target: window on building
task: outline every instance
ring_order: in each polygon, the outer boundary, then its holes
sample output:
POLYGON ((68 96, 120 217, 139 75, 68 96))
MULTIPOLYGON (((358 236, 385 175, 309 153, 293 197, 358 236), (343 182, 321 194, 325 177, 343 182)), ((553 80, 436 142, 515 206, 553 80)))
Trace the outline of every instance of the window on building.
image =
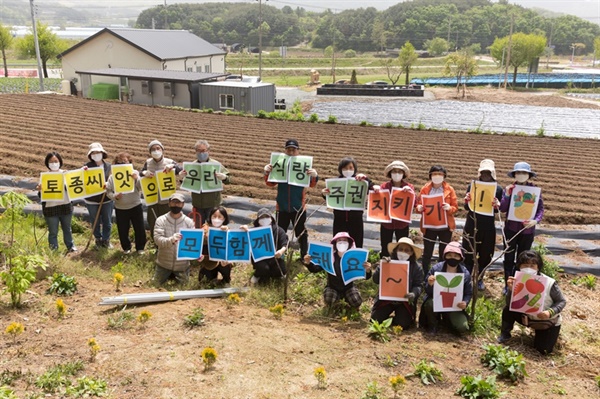
POLYGON ((202 67, 198 65, 196 67, 196 72, 202 72, 202 67))
POLYGON ((187 71, 189 72, 193 72, 193 68, 191 67, 187 67, 187 71))
POLYGON ((234 96, 231 94, 220 94, 220 108, 223 109, 234 109, 234 96))
POLYGON ((210 67, 210 65, 205 65, 204 67, 204 71, 205 73, 209 73, 211 72, 210 67))

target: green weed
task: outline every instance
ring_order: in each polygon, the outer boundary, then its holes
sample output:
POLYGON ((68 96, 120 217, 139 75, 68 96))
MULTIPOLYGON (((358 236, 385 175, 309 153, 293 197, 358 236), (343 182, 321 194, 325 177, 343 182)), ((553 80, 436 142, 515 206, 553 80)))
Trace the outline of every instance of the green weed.
POLYGON ((360 122, 359 125, 362 126, 373 126, 373 124, 368 122, 364 120, 360 122))
POLYGON ((205 316, 202 308, 196 308, 192 313, 184 318, 184 322, 183 322, 186 327, 191 328, 197 327, 203 325, 205 320, 204 321, 205 316))
POLYGON ((48 294, 54 294, 59 295, 70 296, 74 294, 77 290, 77 282, 74 276, 68 276, 63 273, 54 273, 52 277, 50 277, 51 284, 47 291, 48 294))
POLYGON ((482 297, 477 300, 473 322, 473 333, 477 336, 488 336, 495 333, 501 327, 501 315, 504 304, 504 298, 489 299, 485 297, 482 297))
POLYGON ((76 375, 79 371, 83 370, 83 362, 72 362, 62 365, 56 365, 50 368, 36 379, 35 385, 46 393, 53 393, 58 392, 61 388, 70 386, 71 382, 69 377, 76 375))
POLYGON ((131 311, 126 311, 124 307, 123 309, 115 315, 108 316, 108 329, 127 329, 132 327, 132 323, 135 319, 135 316, 131 311))
POLYGON ((381 391, 376 381, 373 381, 368 383, 366 389, 361 397, 361 399, 380 399, 381 391))
POLYGON ((525 367, 525 362, 523 359, 523 355, 500 345, 488 344, 482 347, 486 352, 481 357, 481 362, 492 370, 502 378, 510 379, 513 383, 523 379, 527 374, 525 367))
POLYGON ((85 376, 77 379, 76 383, 71 386, 67 387, 67 394, 74 397, 104 396, 107 394, 107 384, 104 380, 100 379, 96 379, 85 376))
POLYGON ((558 273, 565 271, 559 266, 558 262, 553 260, 546 256, 552 253, 547 249, 545 245, 541 243, 537 243, 531 248, 535 251, 543 258, 543 273, 549 277, 556 280, 558 277, 558 273))
POLYGON ((390 341, 390 332, 391 328, 392 318, 389 318, 380 323, 375 320, 371 320, 369 324, 368 330, 368 334, 372 339, 377 340, 384 343, 390 341))
POLYGON ((539 127, 536 131, 536 135, 539 137, 543 137, 545 136, 544 121, 542 121, 540 128, 539 127))
POLYGON ((486 379, 483 379, 480 374, 478 377, 466 376, 461 377, 461 387, 457 390, 456 394, 464 398, 475 399, 492 399, 499 398, 500 393, 496 385, 495 376, 490 376, 486 379))
POLYGON ((6 369, 0 373, 0 386, 10 385, 15 381, 22 377, 23 376, 23 372, 21 370, 13 371, 6 369))
POLYGON ((327 120, 324 122, 327 124, 334 124, 338 123, 337 117, 334 115, 329 115, 327 120))
POLYGON ((312 113, 309 118, 308 121, 312 123, 317 123, 319 122, 319 118, 317 114, 316 113, 312 113))
POLYGON ((428 362, 424 359, 418 363, 413 365, 415 370, 411 373, 406 376, 409 377, 418 377, 424 385, 434 384, 438 381, 442 381, 442 372, 437 368, 433 362, 428 362))
POLYGON ((596 276, 589 274, 572 279, 572 283, 575 285, 579 285, 578 286, 582 285, 588 289, 590 290, 594 290, 596 286, 597 278, 596 276))
POLYGON ((18 399, 13 390, 8 387, 4 386, 0 386, 0 398, 5 399, 18 399))

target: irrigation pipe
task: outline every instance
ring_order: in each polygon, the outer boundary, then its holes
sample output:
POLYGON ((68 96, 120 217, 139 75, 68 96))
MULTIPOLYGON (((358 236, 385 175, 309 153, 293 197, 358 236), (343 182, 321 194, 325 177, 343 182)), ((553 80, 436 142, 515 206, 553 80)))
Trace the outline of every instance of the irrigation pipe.
POLYGON ((227 288, 217 289, 195 290, 168 292, 142 293, 136 294, 130 294, 112 297, 103 297, 99 305, 125 305, 156 302, 164 302, 187 299, 198 298, 210 298, 221 297, 230 294, 249 291, 247 287, 243 288, 227 288))

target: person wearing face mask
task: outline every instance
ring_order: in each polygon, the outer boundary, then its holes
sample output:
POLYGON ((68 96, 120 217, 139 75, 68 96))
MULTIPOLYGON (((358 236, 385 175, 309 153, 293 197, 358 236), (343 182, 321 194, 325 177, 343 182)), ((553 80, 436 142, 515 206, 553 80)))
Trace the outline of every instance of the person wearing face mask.
MULTIPOLYGON (((466 190, 466 195, 464 199, 464 209, 468 211, 463 232, 463 241, 462 246, 466 249, 465 260, 465 265, 471 274, 473 274, 474 258, 477 258, 479 275, 478 286, 479 291, 484 289, 482 270, 491 263, 495 248, 496 239, 495 216, 476 214, 470 209, 469 204, 471 200, 471 183, 469 183, 466 190), (473 249, 476 245, 476 252, 473 254, 473 249), (477 232, 475 235, 475 226, 477 232)), ((496 182, 496 174, 494 161, 490 159, 485 159, 480 162, 478 180, 489 183, 496 182)), ((492 205, 495 213, 497 213, 499 208, 502 197, 502 187, 496 186, 495 196, 492 201, 492 205)))
MULTIPOLYGON (((355 241, 356 247, 362 248, 364 239, 363 210, 343 210, 333 209, 334 218, 333 223, 333 236, 339 232, 344 231, 348 232, 355 241)), ((338 165, 339 178, 352 178, 359 181, 367 181, 369 185, 369 191, 373 187, 372 182, 363 174, 358 172, 356 159, 350 157, 343 157, 338 165)), ((326 188, 321 191, 324 197, 330 194, 329 189, 326 188)))
MULTIPOLYGON (((404 191, 410 191, 414 193, 414 186, 406 180, 410 175, 410 170, 404 162, 396 160, 385 167, 384 174, 389 180, 378 186, 373 187, 376 190, 386 190, 391 192, 394 187, 402 189, 404 191)), ((388 257, 391 255, 388 251, 388 245, 393 242, 394 236, 398 240, 403 237, 409 237, 409 223, 393 219, 390 223, 381 223, 380 227, 381 257, 388 257)))
MULTIPOLYGON (((139 174, 143 177, 152 177, 157 172, 170 172, 173 168, 178 175, 182 170, 176 162, 171 159, 164 156, 164 147, 159 140, 153 140, 148 145, 148 150, 151 156, 145 162, 139 174)), ((153 205, 147 206, 147 220, 150 230, 152 236, 156 220, 159 216, 163 215, 169 212, 168 200, 164 199, 153 205)))
MULTIPOLYGON (((191 193, 193 209, 193 218, 198 229, 209 220, 209 214, 212 209, 221 205, 222 201, 221 191, 215 191, 213 192, 191 193)), ((219 172, 215 173, 215 177, 225 184, 230 184, 229 171, 218 161, 210 156, 210 144, 205 140, 198 140, 194 146, 196 153, 196 160, 193 162, 201 163, 208 162, 220 164, 219 172)), ((178 175, 182 180, 188 174, 184 169, 178 175)))
MULTIPOLYGON (((114 200, 114 205, 117 225, 121 247, 125 254, 131 253, 132 244, 129 237, 130 226, 133 227, 135 238, 135 248, 138 254, 143 254, 146 242, 146 235, 143 211, 140 194, 142 190, 138 171, 134 170, 133 174, 134 184, 134 191, 127 193, 116 193, 114 179, 112 175, 109 178, 106 185, 108 197, 114 200)), ((132 164, 131 156, 128 153, 122 152, 115 157, 114 164, 132 164)))
MULTIPOLYGON (((93 233, 97 247, 112 248, 110 241, 110 237, 112 226, 113 201, 104 194, 101 194, 85 198, 85 204, 89 214, 90 224, 94 226, 93 233)), ((107 181, 111 174, 111 164, 104 160, 109 156, 100 143, 90 143, 87 156, 90 161, 84 165, 84 168, 91 168, 102 167, 104 170, 105 181, 107 181)))
MULTIPOLYGON (((517 260, 517 269, 524 273, 532 275, 542 275, 549 279, 549 283, 545 289, 546 293, 543 308, 538 314, 534 315, 510 311, 510 305, 511 297, 510 293, 506 297, 506 304, 502 312, 501 333, 497 339, 498 343, 505 343, 511 339, 511 332, 516 322, 534 329, 535 333, 533 345, 536 350, 545 355, 552 353, 560 332, 562 319, 561 313, 566 305, 566 300, 561 291, 556 281, 543 274, 543 259, 536 251, 528 250, 520 253, 517 260)), ((510 276, 507 281, 508 290, 512 292, 514 285, 514 277, 510 276)))
MULTIPOLYGON (((283 257, 287 249, 288 243, 288 238, 284 229, 277 225, 270 211, 266 208, 262 208, 257 212, 257 216, 253 223, 253 227, 260 227, 271 226, 276 250, 273 258, 266 259, 256 262, 252 256, 251 262, 254 270, 254 274, 251 278, 250 282, 253 286, 259 283, 267 283, 272 280, 284 278, 287 272, 284 258, 283 257)), ((244 225, 239 228, 244 231, 248 231, 249 226, 244 225)))
POLYGON ((187 283, 189 279, 190 269, 190 262, 187 260, 177 260, 177 246, 182 237, 180 229, 191 229, 195 228, 193 220, 183 214, 183 210, 185 199, 182 194, 176 193, 169 197, 168 202, 169 212, 157 218, 154 229, 154 238, 157 248, 157 255, 154 281, 159 285, 164 284, 169 278, 173 277, 180 283, 187 283))
MULTIPOLYGON (((417 199, 417 212, 422 213, 424 209, 421 200, 421 195, 428 195, 443 194, 443 203, 442 207, 446 214, 447 223, 448 227, 442 228, 421 228, 424 238, 424 250, 422 263, 425 274, 429 269, 436 241, 439 239, 438 253, 439 253, 438 261, 441 261, 446 244, 452 240, 452 233, 455 228, 455 220, 453 215, 458 209, 457 197, 454 189, 445 180, 447 176, 447 171, 442 165, 433 165, 429 171, 429 182, 423 186, 417 199)), ((421 218, 421 227, 423 222, 423 218, 421 218)))
MULTIPOLYGON (((325 305, 331 310, 332 306, 341 299, 344 299, 349 306, 357 312, 363 300, 357 287, 355 286, 353 281, 347 284, 344 284, 341 271, 341 258, 346 251, 355 247, 353 238, 346 232, 340 232, 335 235, 330 242, 334 247, 334 254, 333 265, 336 276, 327 273, 327 284, 323 292, 323 297, 325 305)), ((309 271, 313 273, 321 272, 323 269, 318 265, 311 262, 311 256, 306 254, 303 259, 309 271)), ((366 272, 366 281, 372 276, 371 263, 365 262, 363 266, 366 272)))
MULTIPOLYGON (((408 291, 405 297, 409 302, 398 301, 382 300, 376 297, 371 312, 371 319, 375 320, 380 323, 389 318, 393 312, 392 326, 400 325, 404 331, 415 324, 417 307, 417 302, 422 290, 424 275, 422 268, 417 262, 422 253, 422 249, 415 245, 413 241, 407 237, 401 237, 397 243, 388 243, 388 251, 391 255, 392 260, 409 261, 408 291)), ((380 266, 377 266, 372 276, 373 280, 376 284, 380 284, 380 266)))
MULTIPOLYGON (((77 250, 73 240, 71 224, 73 213, 73 206, 66 195, 63 201, 42 202, 42 211, 48 227, 48 241, 50 249, 54 250, 58 249, 58 231, 60 223, 63 234, 63 240, 68 252, 76 252, 77 250)), ((61 168, 63 164, 62 158, 58 152, 49 152, 46 156, 44 162, 50 172, 64 172, 61 168)), ((42 188, 38 183, 37 189, 38 191, 42 188)))
MULTIPOLYGON (((533 219, 521 222, 509 220, 506 220, 504 226, 504 236, 505 240, 504 245, 505 250, 504 257, 504 267, 505 287, 502 294, 506 294, 507 290, 506 284, 508 277, 514 274, 515 258, 524 251, 530 250, 534 240, 535 232, 535 226, 543 219, 544 209, 542 195, 540 194, 538 205, 533 219)), ((512 171, 508 172, 508 176, 515 179, 515 182, 506 187, 500 205, 500 211, 504 213, 508 214, 510 208, 511 196, 516 185, 535 186, 530 180, 538 175, 531 170, 531 166, 525 162, 517 162, 512 171)))
POLYGON ((444 250, 442 261, 436 264, 430 269, 425 278, 425 290, 426 294, 421 309, 419 320, 419 326, 428 330, 432 333, 437 332, 440 321, 455 333, 460 334, 464 334, 469 330, 468 319, 465 310, 472 297, 472 283, 470 274, 466 267, 462 264, 464 257, 459 242, 454 241, 447 244, 444 250), (458 273, 464 274, 463 299, 456 305, 462 310, 457 312, 440 312, 434 313, 433 300, 433 286, 435 282, 435 272, 458 273))
POLYGON ((231 281, 231 271, 234 264, 224 261, 213 261, 209 259, 208 238, 210 232, 209 228, 218 228, 224 231, 228 231, 228 225, 230 220, 227 211, 222 205, 211 209, 203 226, 205 235, 202 260, 200 263, 200 268, 198 281, 201 282, 204 278, 212 285, 223 285, 228 286, 231 281), (220 273, 222 277, 221 281, 217 278, 220 273))

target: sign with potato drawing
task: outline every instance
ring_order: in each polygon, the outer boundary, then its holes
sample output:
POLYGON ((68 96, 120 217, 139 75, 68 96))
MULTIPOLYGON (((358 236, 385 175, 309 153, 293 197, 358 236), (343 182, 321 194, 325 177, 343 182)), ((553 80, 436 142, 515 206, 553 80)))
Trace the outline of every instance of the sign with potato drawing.
POLYGON ((546 294, 546 286, 548 285, 549 281, 547 277, 539 275, 532 275, 517 271, 515 274, 510 305, 510 311, 535 315, 542 312, 546 294))

